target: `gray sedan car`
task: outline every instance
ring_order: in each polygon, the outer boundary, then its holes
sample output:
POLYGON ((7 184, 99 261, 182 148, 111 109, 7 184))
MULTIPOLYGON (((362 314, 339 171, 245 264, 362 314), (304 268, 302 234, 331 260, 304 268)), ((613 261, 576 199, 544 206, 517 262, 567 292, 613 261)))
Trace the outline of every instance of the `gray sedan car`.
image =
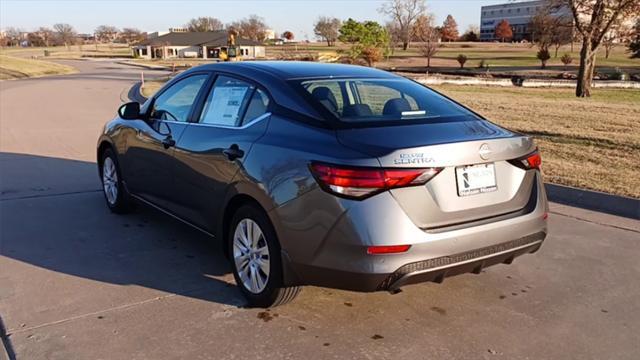
POLYGON ((270 307, 291 301, 305 284, 361 291, 396 291, 408 284, 430 281, 441 282, 447 276, 471 272, 476 273, 493 264, 512 262, 517 256, 539 250, 547 232, 547 203, 540 172, 541 159, 532 138, 501 128, 450 99, 414 81, 379 70, 349 65, 288 62, 242 62, 198 66, 175 77, 143 105, 127 103, 118 110, 118 116, 107 124, 98 141, 97 158, 107 204, 113 212, 124 213, 136 202, 150 205, 217 239, 230 260, 237 285, 252 306, 270 307))

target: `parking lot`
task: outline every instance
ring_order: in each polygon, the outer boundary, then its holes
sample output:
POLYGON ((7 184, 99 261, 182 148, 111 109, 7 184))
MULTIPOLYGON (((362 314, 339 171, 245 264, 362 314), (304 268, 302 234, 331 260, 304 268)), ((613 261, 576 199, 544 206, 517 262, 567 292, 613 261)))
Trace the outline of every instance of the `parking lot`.
MULTIPOLYGON (((364 294, 308 286, 292 304, 266 311, 246 308, 223 256, 211 239, 164 215, 144 207, 127 216, 112 215, 105 206, 95 164, 95 142, 102 125, 114 115, 142 70, 106 61, 74 61, 78 74, 47 78, 0 82, 0 333, 2 340, 0 358, 33 359, 285 358, 424 359, 434 358, 541 359, 545 358, 598 359, 637 359, 640 347, 640 222, 553 204, 548 239, 538 253, 520 258, 511 265, 497 265, 477 275, 465 275, 445 280, 443 284, 428 283, 408 287, 398 294, 378 293, 364 294)), ((162 72, 145 70, 145 77, 162 76, 162 72)))

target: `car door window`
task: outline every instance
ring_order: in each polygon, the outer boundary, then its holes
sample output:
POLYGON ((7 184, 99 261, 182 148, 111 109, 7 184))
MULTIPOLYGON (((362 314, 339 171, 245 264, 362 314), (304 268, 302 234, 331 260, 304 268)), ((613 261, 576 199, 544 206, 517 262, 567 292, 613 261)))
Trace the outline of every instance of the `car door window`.
POLYGON ((208 77, 205 73, 188 77, 174 84, 169 88, 160 94, 154 101, 150 117, 153 119, 183 122, 188 121, 188 117, 192 106, 200 90, 208 77))
POLYGON ((208 124, 226 126, 240 126, 244 110, 247 106, 255 88, 254 86, 247 82, 226 76, 219 76, 216 80, 213 87, 208 96, 201 114, 199 122, 203 124, 208 124))
POLYGON ((244 125, 259 117, 264 114, 268 111, 269 102, 269 98, 267 94, 261 89, 256 89, 253 94, 248 104, 247 109, 240 125, 244 125))

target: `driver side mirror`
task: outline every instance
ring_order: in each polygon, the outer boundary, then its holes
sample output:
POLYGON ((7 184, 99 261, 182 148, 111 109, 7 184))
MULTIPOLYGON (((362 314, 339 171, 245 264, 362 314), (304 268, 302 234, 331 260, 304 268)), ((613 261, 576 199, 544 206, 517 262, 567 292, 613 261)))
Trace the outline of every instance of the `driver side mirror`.
POLYGON ((128 120, 132 120, 139 119, 140 117, 140 104, 137 102, 130 102, 122 105, 118 110, 118 115, 123 119, 128 120))

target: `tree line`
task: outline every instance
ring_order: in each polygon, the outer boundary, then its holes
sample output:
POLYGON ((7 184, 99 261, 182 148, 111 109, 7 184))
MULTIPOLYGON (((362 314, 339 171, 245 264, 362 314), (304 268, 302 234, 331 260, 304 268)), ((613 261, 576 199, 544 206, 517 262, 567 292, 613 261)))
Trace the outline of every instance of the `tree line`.
POLYGON ((72 45, 82 44, 87 42, 98 43, 110 43, 115 42, 131 44, 144 40, 147 34, 135 28, 127 28, 119 29, 113 26, 105 25, 98 26, 95 30, 93 34, 83 36, 77 32, 72 25, 64 23, 58 23, 50 27, 43 26, 34 31, 26 32, 21 29, 13 27, 8 28, 4 31, 4 35, 0 40, 1 46, 19 46, 25 42, 30 46, 42 47, 57 46, 64 46, 68 47, 72 45))
MULTIPOLYGON (((230 23, 226 25, 220 20, 214 17, 200 17, 189 20, 184 27, 191 32, 198 32, 219 31, 223 30, 232 31, 238 36, 244 38, 260 42, 264 42, 267 37, 269 28, 264 19, 256 15, 251 15, 247 17, 230 23)), ((293 32, 286 30, 279 36, 289 41, 294 40, 295 36, 293 32)))
MULTIPOLYGON (((623 28, 628 18, 640 15, 640 0, 546 0, 547 4, 529 23, 533 43, 538 47, 537 56, 543 68, 551 57, 550 50, 554 50, 557 58, 560 46, 574 42, 581 43, 580 60, 576 96, 589 97, 596 64, 596 56, 600 48, 604 46, 606 58, 622 33, 630 41, 628 45, 631 57, 640 58, 640 20, 630 29, 623 28), (554 12, 562 8, 570 10, 570 17, 555 16, 554 12)), ((334 46, 337 41, 350 45, 347 61, 354 63, 363 62, 370 66, 400 49, 407 50, 412 42, 417 42, 416 47, 427 60, 428 67, 438 50, 438 43, 450 41, 478 41, 480 32, 477 26, 471 26, 460 36, 456 20, 449 14, 441 25, 436 24, 432 13, 427 12, 425 0, 388 0, 377 10, 388 17, 388 22, 383 24, 373 21, 359 22, 350 18, 344 21, 337 18, 320 16, 314 24, 314 34, 329 46, 334 46)), ((70 45, 87 40, 80 38, 72 25, 60 23, 50 28, 44 26, 33 32, 25 33, 15 28, 8 28, 1 45, 19 45, 21 41, 27 41, 34 46, 70 45)), ((268 28, 263 18, 256 15, 251 16, 226 24, 213 17, 200 17, 192 19, 184 25, 186 29, 193 32, 227 30, 241 37, 263 42, 267 38, 268 28)), ((119 42, 133 44, 144 39, 146 34, 135 28, 118 29, 112 26, 102 25, 94 29, 93 42, 119 42)), ((512 27, 507 20, 501 20, 495 29, 495 37, 503 41, 510 41, 513 37, 512 27)), ((292 31, 285 31, 281 36, 289 41, 295 39, 292 31)), ((574 60, 566 53, 561 60, 566 65, 574 60)), ((458 61, 462 68, 467 57, 459 56, 458 61)))
MULTIPOLYGON (((557 57, 560 46, 575 42, 581 43, 580 60, 576 90, 576 97, 589 97, 595 70, 598 50, 603 46, 607 59, 614 45, 622 39, 628 39, 628 49, 632 58, 640 58, 640 0, 546 0, 546 4, 529 24, 532 34, 532 40, 538 47, 537 57, 544 68, 551 57, 550 48, 554 48, 557 57), (561 9, 568 9, 570 14, 569 18, 554 15, 561 9), (627 30, 624 25, 635 16, 636 24, 627 30)), ((458 39, 469 41, 477 40, 477 28, 470 29, 460 38, 455 20, 450 14, 441 26, 434 25, 434 16, 426 11, 425 0, 388 0, 380 7, 379 11, 389 16, 390 20, 383 29, 384 41, 378 41, 377 49, 369 49, 371 45, 357 44, 352 45, 352 50, 359 50, 369 64, 379 58, 381 53, 393 52, 398 47, 406 51, 412 41, 419 41, 418 48, 427 59, 427 67, 437 51, 439 41, 452 41, 458 39)), ((315 34, 332 46, 336 40, 343 41, 343 29, 346 25, 353 26, 351 18, 343 23, 337 18, 320 17, 315 25, 315 34)), ((495 36, 503 41, 512 40, 514 31, 507 20, 503 19, 495 28, 495 36)), ((574 60, 566 53, 561 60, 566 65, 574 60)), ((462 55, 457 58, 462 68, 467 59, 462 55)), ((367 25, 360 29, 374 29, 377 33, 379 26, 367 25)))

